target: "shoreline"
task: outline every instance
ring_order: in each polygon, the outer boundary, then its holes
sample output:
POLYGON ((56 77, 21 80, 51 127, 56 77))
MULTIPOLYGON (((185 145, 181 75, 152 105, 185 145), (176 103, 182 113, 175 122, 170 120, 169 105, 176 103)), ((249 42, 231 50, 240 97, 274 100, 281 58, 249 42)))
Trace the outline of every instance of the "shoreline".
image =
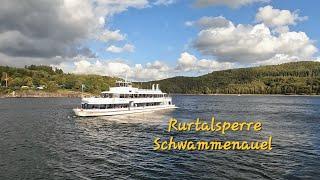
POLYGON ((0 94, 0 98, 79 98, 83 97, 94 96, 93 94, 87 93, 83 93, 76 91, 66 91, 62 90, 55 92, 37 91, 30 90, 28 91, 19 91, 14 93, 4 94, 0 94))
MULTIPOLYGON (((319 95, 315 94, 240 94, 240 98, 242 96, 317 96, 315 97, 320 96, 320 93, 319 95)), ((174 95, 195 96, 239 96, 239 94, 188 94, 174 93, 170 93, 170 95, 174 95)))
MULTIPOLYGON (((81 92, 73 91, 70 91, 61 93, 54 92, 50 92, 32 93, 17 93, 16 95, 8 94, 2 94, 1 93, 0 98, 74 98, 89 97, 94 96, 96 95, 86 93, 82 94, 81 92)), ((290 95, 282 94, 234 94, 189 94, 173 93, 168 94, 170 95, 177 96, 175 95, 184 96, 239 96, 237 97, 246 96, 284 96, 291 97, 289 96, 296 97, 312 96, 316 97, 320 96, 320 95, 314 94, 308 95, 310 94, 288 94, 290 95)))

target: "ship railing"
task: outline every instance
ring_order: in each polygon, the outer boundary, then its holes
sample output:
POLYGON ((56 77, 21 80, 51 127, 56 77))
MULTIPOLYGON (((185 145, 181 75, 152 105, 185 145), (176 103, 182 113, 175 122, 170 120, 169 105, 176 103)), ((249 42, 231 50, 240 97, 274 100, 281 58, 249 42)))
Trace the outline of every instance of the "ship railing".
POLYGON ((139 91, 161 91, 158 89, 139 89, 139 91))

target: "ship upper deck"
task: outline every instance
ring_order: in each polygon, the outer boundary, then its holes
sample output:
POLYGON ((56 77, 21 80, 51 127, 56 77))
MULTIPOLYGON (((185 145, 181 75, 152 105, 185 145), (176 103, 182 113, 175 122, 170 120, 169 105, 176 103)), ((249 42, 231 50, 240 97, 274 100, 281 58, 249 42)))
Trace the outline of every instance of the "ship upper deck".
POLYGON ((103 91, 102 94, 165 94, 167 93, 163 93, 159 88, 159 85, 157 84, 153 84, 151 89, 141 89, 133 87, 132 88, 132 83, 127 81, 116 81, 116 86, 114 87, 110 87, 110 90, 108 91, 103 91))

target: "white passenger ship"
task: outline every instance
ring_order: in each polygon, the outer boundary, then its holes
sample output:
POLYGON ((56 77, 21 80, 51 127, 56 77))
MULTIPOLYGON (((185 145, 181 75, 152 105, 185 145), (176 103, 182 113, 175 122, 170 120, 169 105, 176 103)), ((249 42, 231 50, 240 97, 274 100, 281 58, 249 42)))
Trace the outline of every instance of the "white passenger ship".
POLYGON ((107 116, 125 114, 152 111, 177 108, 172 102, 172 98, 168 94, 161 91, 158 84, 153 84, 151 89, 140 89, 132 87, 132 83, 127 81, 116 81, 116 87, 111 87, 109 91, 105 91, 101 93, 101 97, 82 98, 81 108, 72 109, 77 116, 107 116))

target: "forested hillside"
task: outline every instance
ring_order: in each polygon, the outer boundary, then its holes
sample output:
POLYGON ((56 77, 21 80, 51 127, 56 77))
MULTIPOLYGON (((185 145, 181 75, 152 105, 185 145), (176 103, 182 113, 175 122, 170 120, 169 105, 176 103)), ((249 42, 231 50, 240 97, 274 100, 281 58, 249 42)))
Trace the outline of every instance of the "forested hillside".
MULTIPOLYGON (((175 77, 158 81, 153 81, 141 83, 135 83, 135 86, 150 88, 151 83, 160 84, 161 89, 165 92, 173 93, 194 94, 284 94, 320 94, 320 62, 309 62, 297 62, 278 65, 235 69, 221 71, 217 71, 198 77, 175 77)), ((58 90, 62 90, 81 91, 81 84, 85 85, 84 91, 90 93, 97 94, 104 90, 108 90, 110 86, 113 86, 117 78, 95 75, 80 75, 65 73, 60 69, 54 69, 49 66, 38 66, 32 65, 24 68, 19 68, 0 66, 1 80, 1 85, 0 92, 4 93, 8 93, 26 88, 30 90, 35 90, 41 86, 45 87, 42 91, 54 92, 58 90), (6 78, 7 77, 8 86, 6 89, 6 78)))
POLYGON ((205 94, 214 94, 218 93, 225 94, 320 94, 320 62, 304 61, 306 62, 296 62, 277 65, 256 67, 235 69, 214 72, 198 77, 176 77, 157 81, 153 81, 145 83, 141 86, 148 87, 152 83, 158 83, 163 91, 171 93, 205 94))
POLYGON ((39 66, 31 65, 24 68, 19 68, 0 66, 1 80, 1 89, 2 93, 7 93, 14 90, 23 90, 21 89, 30 90, 35 90, 39 87, 44 87, 43 91, 55 92, 59 89, 63 89, 75 91, 81 91, 81 85, 84 84, 85 86, 84 91, 96 94, 103 90, 108 90, 109 86, 114 85, 117 78, 95 75, 77 75, 73 74, 65 73, 60 69, 54 69, 49 66, 39 66), (7 76, 8 82, 8 88, 6 88, 6 82, 5 80, 7 76))

